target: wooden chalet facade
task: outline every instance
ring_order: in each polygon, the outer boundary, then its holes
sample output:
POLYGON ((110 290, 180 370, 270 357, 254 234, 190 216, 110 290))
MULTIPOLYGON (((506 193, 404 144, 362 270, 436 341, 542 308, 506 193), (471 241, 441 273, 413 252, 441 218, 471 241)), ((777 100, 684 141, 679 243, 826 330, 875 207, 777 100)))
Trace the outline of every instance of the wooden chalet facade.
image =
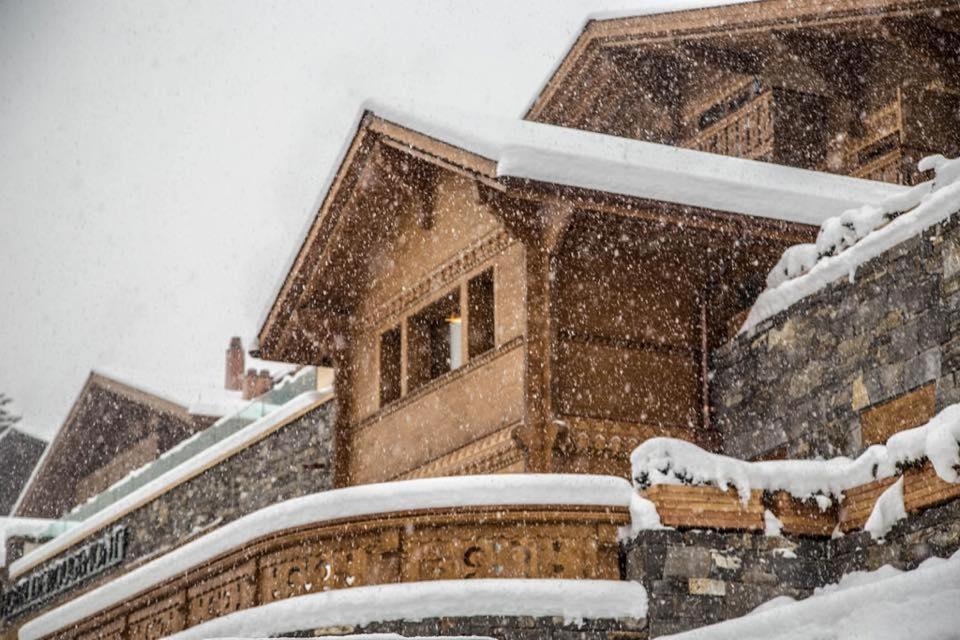
POLYGON ((497 472, 563 472, 627 474, 629 451, 646 438, 664 434, 714 446, 717 439, 710 426, 707 375, 710 350, 732 336, 783 248, 814 237, 811 226, 779 220, 759 203, 751 216, 558 184, 500 176, 492 159, 368 111, 363 117, 320 212, 260 334, 260 355, 276 360, 335 365, 339 413, 336 427, 338 486, 418 477, 497 472))
MULTIPOLYGON (((391 632, 417 637, 438 634, 643 640, 744 614, 780 595, 806 597, 852 570, 875 569, 893 555, 910 560, 955 552, 958 484, 939 477, 932 460, 918 458, 877 480, 804 495, 716 483, 651 485, 629 481, 631 451, 651 437, 668 436, 720 451, 712 357, 730 343, 786 247, 814 241, 820 223, 853 207, 878 204, 908 192, 919 154, 958 152, 960 85, 960 6, 940 0, 763 0, 710 8, 590 22, 521 121, 405 114, 380 105, 363 108, 324 193, 324 199, 264 319, 253 354, 272 361, 334 368, 333 390, 314 388, 208 447, 10 565, 0 624, 1 640, 54 640, 312 636, 391 632), (922 539, 906 533, 885 548, 862 530, 880 495, 899 478, 910 519, 929 511, 922 539)), ((17 514, 56 517, 137 462, 106 454, 116 449, 154 455, 199 427, 188 414, 93 375, 41 466, 17 514), (123 431, 124 443, 100 441, 125 411, 140 427, 123 431), (73 487, 57 486, 66 476, 83 479, 73 487)), ((902 411, 876 413, 877 435, 902 429, 934 400, 924 396, 902 411)), ((227 353, 227 387, 240 385, 243 354, 238 340, 227 353)), ((786 329, 749 346, 761 351, 790 332, 786 329)))
POLYGON ((527 119, 731 155, 905 184, 917 182, 916 161, 930 153, 955 156, 960 148, 960 69, 956 53, 960 45, 960 13, 954 1, 844 0, 827 4, 817 0, 774 0, 625 18, 591 20, 529 109, 527 119))

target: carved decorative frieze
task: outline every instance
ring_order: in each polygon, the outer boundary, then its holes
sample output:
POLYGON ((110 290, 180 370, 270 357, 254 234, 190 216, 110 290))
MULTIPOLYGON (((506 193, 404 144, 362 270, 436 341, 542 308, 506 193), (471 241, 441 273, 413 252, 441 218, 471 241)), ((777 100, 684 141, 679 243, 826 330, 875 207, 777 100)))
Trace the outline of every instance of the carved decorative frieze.
POLYGON ((453 258, 432 271, 423 279, 388 300, 367 316, 368 320, 378 325, 394 323, 403 312, 431 294, 447 287, 462 275, 479 266, 491 258, 501 253, 516 242, 506 231, 499 229, 481 238, 453 258))
POLYGON ((191 570, 176 579, 130 597, 128 601, 58 632, 55 636, 69 640, 112 638, 119 640, 153 640, 233 612, 308 593, 359 586, 440 579, 495 578, 556 578, 619 579, 617 529, 629 521, 626 509, 582 507, 522 507, 503 505, 368 516, 335 524, 325 523, 280 533, 226 553, 218 559, 191 570))
POLYGON ((523 454, 516 444, 513 431, 517 425, 512 425, 484 437, 398 477, 398 480, 459 475, 496 473, 513 467, 523 461, 523 454))

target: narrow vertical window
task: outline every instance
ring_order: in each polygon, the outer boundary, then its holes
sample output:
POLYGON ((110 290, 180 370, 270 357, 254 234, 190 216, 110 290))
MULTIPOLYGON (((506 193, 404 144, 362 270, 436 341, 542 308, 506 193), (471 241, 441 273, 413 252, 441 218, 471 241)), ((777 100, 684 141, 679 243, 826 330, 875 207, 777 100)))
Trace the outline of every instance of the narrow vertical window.
POLYGON ((449 371, 460 366, 462 362, 460 295, 458 289, 431 304, 408 319, 408 384, 411 391, 449 371))
POLYGON ((494 348, 495 342, 494 285, 493 269, 489 269, 469 280, 467 289, 468 301, 468 355, 472 358, 494 348))
POLYGON ((401 327, 396 326, 380 335, 380 402, 382 406, 400 398, 401 392, 401 327))

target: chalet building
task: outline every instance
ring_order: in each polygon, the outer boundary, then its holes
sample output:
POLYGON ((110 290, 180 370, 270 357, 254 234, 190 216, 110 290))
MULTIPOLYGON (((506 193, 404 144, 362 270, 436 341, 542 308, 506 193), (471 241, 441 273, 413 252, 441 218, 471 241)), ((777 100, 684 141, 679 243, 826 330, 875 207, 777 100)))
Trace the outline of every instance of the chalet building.
POLYGON ((198 418, 189 414, 186 407, 100 373, 92 372, 78 396, 63 425, 40 462, 16 509, 16 516, 55 519, 65 516, 71 509, 104 490, 118 480, 211 422, 210 418, 198 418), (64 482, 64 478, 73 478, 73 482, 64 482))
POLYGON ((27 482, 33 469, 46 447, 46 442, 12 426, 0 430, 0 516, 10 514, 16 501, 27 482))
MULTIPOLYGON (((325 185, 322 203, 266 314, 252 355, 301 367, 257 400, 264 412, 236 423, 224 418, 205 428, 179 406, 142 408, 148 427, 134 428, 96 397, 124 391, 108 380, 73 411, 16 512, 57 518, 89 494, 92 505, 68 529, 9 561, 0 612, 2 640, 65 640, 363 635, 620 638, 766 638, 787 627, 799 637, 828 629, 841 637, 879 637, 911 618, 902 635, 918 640, 949 637, 960 623, 955 605, 960 589, 960 165, 958 154, 960 5, 936 0, 763 0, 684 11, 591 20, 520 121, 431 108, 419 111, 365 104, 325 185), (135 453, 147 439, 151 455, 64 454, 93 441, 94 425, 122 424, 129 440, 110 447, 135 453), (822 590, 854 571, 877 571, 886 564, 880 583, 822 590), (105 490, 105 464, 137 472, 105 490), (171 448, 161 428, 196 435, 171 448), (57 478, 85 479, 55 492, 57 478), (780 608, 745 615, 777 598, 780 608)), ((262 392, 237 340, 227 349, 225 384, 234 393, 262 392)))
POLYGON ((950 2, 876 2, 842 2, 825 8, 822 2, 781 0, 589 22, 525 114, 530 120, 713 152, 909 185, 923 178, 915 169, 919 159, 934 152, 954 157, 960 148, 960 69, 956 68, 958 43, 956 7, 950 2))
POLYGON ((32 463, 27 473, 34 471, 21 497, 14 497, 17 517, 49 519, 61 518, 124 478, 131 472, 154 460, 192 435, 209 427, 222 417, 238 412, 249 404, 251 400, 271 390, 276 381, 296 369, 291 365, 246 358, 240 338, 232 338, 226 353, 225 380, 222 388, 169 385, 163 392, 149 389, 138 383, 129 381, 133 376, 111 372, 92 371, 82 388, 62 427, 35 469, 32 463), (63 483, 63 477, 76 478, 72 483, 63 483))

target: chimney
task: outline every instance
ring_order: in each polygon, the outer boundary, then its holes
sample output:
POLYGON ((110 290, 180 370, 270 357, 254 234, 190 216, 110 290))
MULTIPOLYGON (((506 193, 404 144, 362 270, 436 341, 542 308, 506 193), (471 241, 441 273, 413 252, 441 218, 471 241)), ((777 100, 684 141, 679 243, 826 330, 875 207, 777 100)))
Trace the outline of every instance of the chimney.
POLYGON ((250 367, 247 371, 243 379, 243 383, 242 388, 243 392, 242 397, 245 400, 249 400, 253 398, 257 395, 258 375, 256 369, 250 367))
POLYGON ((232 337, 226 353, 225 380, 225 389, 236 391, 242 390, 243 386, 243 375, 245 358, 240 337, 232 337))
POLYGON ((269 392, 273 387, 273 380, 268 370, 266 369, 262 369, 259 374, 258 378, 257 393, 258 396, 269 392))

